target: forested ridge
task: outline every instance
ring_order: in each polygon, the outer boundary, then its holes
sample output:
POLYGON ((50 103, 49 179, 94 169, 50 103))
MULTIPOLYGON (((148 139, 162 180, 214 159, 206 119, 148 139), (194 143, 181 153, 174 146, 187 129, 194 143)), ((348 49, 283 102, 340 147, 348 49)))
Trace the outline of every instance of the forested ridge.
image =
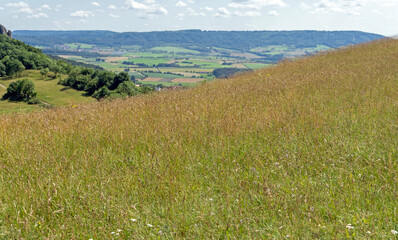
POLYGON ((20 73, 26 69, 36 69, 47 68, 52 67, 53 61, 50 59, 38 49, 37 49, 17 40, 14 40, 4 35, 0 35, 0 77, 7 76, 12 76, 16 75, 20 73))
POLYGON ((136 45, 150 48, 151 47, 166 45, 175 45, 194 48, 201 50, 214 47, 233 49, 244 51, 248 51, 252 48, 263 46, 284 44, 299 47, 315 47, 318 45, 324 45, 333 48, 370 41, 382 38, 384 37, 381 35, 356 31, 212 31, 190 30, 184 30, 180 31, 138 32, 130 32, 120 33, 109 31, 14 31, 14 37, 32 45, 52 46, 62 43, 64 44, 77 42, 82 43, 113 47, 117 46, 136 45))

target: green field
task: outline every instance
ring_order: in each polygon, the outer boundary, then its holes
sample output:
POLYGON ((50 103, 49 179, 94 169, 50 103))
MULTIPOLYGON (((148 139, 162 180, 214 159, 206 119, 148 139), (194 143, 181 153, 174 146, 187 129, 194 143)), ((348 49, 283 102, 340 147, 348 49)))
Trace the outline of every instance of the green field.
POLYGON ((312 54, 321 51, 325 51, 330 49, 330 47, 322 45, 317 45, 316 47, 298 48, 294 46, 280 45, 269 45, 271 46, 257 47, 250 50, 250 51, 254 53, 260 53, 272 55, 285 54, 288 56, 299 56, 308 54, 312 54))
MULTIPOLYGON (((85 103, 94 102, 95 100, 93 97, 85 96, 84 92, 80 92, 70 88, 62 86, 57 84, 60 79, 44 78, 40 75, 39 71, 30 70, 24 72, 22 77, 11 79, 0 79, 0 83, 6 87, 12 82, 17 80, 26 78, 31 80, 34 82, 37 93, 37 98, 45 103, 55 107, 72 105, 81 103, 85 103)), ((0 101, 0 114, 9 112, 18 111, 29 111, 41 108, 39 105, 29 105, 26 103, 14 102, 8 101, 0 101)), ((4 95, 6 91, 0 87, 0 97, 4 95)))
MULTIPOLYGON (((169 73, 181 73, 185 74, 184 78, 197 77, 212 73, 214 69, 223 68, 256 69, 271 66, 272 62, 255 54, 260 53, 268 55, 278 55, 282 54, 290 58, 296 56, 301 56, 310 54, 319 51, 323 51, 329 48, 321 45, 311 48, 297 48, 293 46, 281 45, 271 45, 269 46, 253 48, 250 52, 240 52, 235 50, 219 48, 213 48, 209 51, 201 52, 187 48, 166 46, 167 47, 156 47, 149 49, 140 48, 136 46, 128 46, 112 49, 102 49, 96 45, 96 47, 104 56, 100 58, 106 62, 98 61, 94 58, 87 58, 79 56, 73 56, 71 59, 82 62, 98 65, 109 71, 118 72, 126 71, 130 70, 130 74, 141 80, 145 80, 145 76, 136 72, 144 72, 148 77, 163 78, 181 78, 183 77, 169 73), (173 64, 169 67, 155 67, 159 64, 173 64), (135 65, 127 64, 122 64, 126 61, 135 65), (147 71, 157 72, 146 74, 147 71), (142 64, 145 66, 138 66, 142 64)), ((76 52, 75 54, 84 56, 84 52, 76 52)), ((93 46, 84 46, 86 51, 91 52, 88 48, 93 46)), ((213 79, 206 75, 206 79, 213 79)), ((77 43, 73 46, 77 47, 77 43)))
MULTIPOLYGON (((131 58, 126 62, 134 62, 134 64, 145 64, 149 66, 157 65, 158 64, 167 63, 174 59, 168 58, 159 58, 155 57, 151 58, 137 57, 139 58, 131 58)), ((122 61, 121 61, 119 62, 124 62, 122 61)))
POLYGON ((90 49, 94 47, 96 45, 83 44, 77 43, 74 43, 70 44, 65 44, 70 47, 70 49, 76 50, 77 49, 90 49))
POLYGON ((150 50, 155 51, 162 51, 170 53, 179 53, 192 54, 196 55, 201 53, 198 51, 188 49, 180 47, 155 47, 150 50))
POLYGON ((174 74, 160 73, 146 73, 144 74, 148 76, 148 77, 161 78, 186 78, 183 76, 178 75, 174 74))
POLYGON ((194 87, 201 83, 200 82, 196 83, 181 83, 165 82, 158 82, 148 81, 142 80, 144 81, 140 81, 140 83, 145 84, 156 85, 154 86, 161 84, 165 86, 177 86, 190 87, 194 87))

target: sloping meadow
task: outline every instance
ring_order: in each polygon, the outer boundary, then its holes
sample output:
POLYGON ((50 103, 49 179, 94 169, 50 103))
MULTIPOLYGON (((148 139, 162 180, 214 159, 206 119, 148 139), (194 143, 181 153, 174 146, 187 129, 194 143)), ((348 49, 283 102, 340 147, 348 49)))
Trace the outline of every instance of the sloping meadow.
POLYGON ((291 238, 295 239, 394 238, 394 231, 398 229, 398 184, 396 179, 398 172, 398 42, 394 40, 383 40, 294 61, 286 61, 277 66, 238 76, 232 79, 210 82, 188 90, 163 92, 130 98, 24 114, 0 116, 0 238, 49 239, 140 239, 156 238, 179 239, 250 239, 291 238))

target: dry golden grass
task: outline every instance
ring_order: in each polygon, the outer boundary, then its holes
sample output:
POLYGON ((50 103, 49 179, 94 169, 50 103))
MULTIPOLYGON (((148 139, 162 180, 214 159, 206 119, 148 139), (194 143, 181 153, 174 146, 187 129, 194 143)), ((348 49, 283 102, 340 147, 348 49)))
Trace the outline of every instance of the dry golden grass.
POLYGON ((394 40, 383 40, 291 62, 284 62, 277 66, 238 76, 233 79, 210 82, 189 90, 164 92, 127 99, 109 101, 33 113, 0 116, 0 238, 49 239, 146 239, 150 238, 191 239, 322 239, 367 238, 388 239, 394 238, 392 230, 398 230, 397 204, 398 146, 398 42, 394 40))

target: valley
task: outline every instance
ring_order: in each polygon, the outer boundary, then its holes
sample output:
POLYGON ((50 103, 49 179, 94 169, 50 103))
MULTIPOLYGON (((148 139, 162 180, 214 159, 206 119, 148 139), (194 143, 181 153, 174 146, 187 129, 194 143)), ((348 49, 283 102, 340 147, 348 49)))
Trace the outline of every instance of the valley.
POLYGON ((294 59, 315 54, 320 51, 324 51, 381 38, 382 36, 374 34, 353 31, 339 32, 315 31, 268 31, 238 32, 186 30, 172 32, 168 31, 143 33, 119 33, 107 31, 16 31, 14 34, 16 38, 41 48, 45 53, 80 62, 99 66, 109 71, 118 72, 126 72, 141 84, 149 84, 157 86, 176 86, 192 87, 203 81, 209 81, 219 77, 227 77, 237 72, 249 71, 273 65, 284 59, 294 59), (225 72, 222 76, 213 74, 215 69, 226 69, 238 69, 225 72))

